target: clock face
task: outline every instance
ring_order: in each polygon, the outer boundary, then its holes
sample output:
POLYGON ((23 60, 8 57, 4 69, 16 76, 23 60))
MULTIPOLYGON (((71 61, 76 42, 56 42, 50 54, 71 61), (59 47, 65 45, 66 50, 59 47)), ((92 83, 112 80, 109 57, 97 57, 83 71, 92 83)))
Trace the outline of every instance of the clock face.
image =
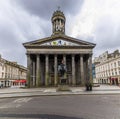
POLYGON ((51 41, 40 45, 46 45, 49 46, 47 45, 52 46, 77 46, 79 45, 68 41, 67 41, 60 39, 56 39, 58 40, 51 41))

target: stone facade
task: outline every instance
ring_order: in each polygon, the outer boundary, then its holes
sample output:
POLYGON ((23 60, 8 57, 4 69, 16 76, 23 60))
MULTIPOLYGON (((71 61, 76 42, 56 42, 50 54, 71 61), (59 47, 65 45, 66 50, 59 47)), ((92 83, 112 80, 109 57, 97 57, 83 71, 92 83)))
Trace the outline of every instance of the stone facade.
POLYGON ((18 80, 22 79, 26 79, 27 75, 27 68, 21 65, 17 64, 17 62, 13 62, 6 60, 1 57, 0 58, 0 84, 2 84, 4 86, 11 86, 13 81, 17 80, 20 79, 18 80))
POLYGON ((49 37, 30 42, 25 43, 23 44, 26 49, 27 59, 27 66, 28 70, 27 75, 28 87, 32 87, 49 86, 56 86, 60 83, 60 79, 58 69, 58 64, 59 66, 63 59, 67 69, 67 75, 66 73, 67 79, 67 84, 70 85, 83 85, 87 82, 85 81, 88 80, 92 82, 92 50, 95 46, 95 44, 81 40, 65 35, 65 22, 66 20, 64 14, 60 10, 56 10, 53 14, 51 21, 52 21, 53 32, 51 36, 49 37))
POLYGON ((1 56, 0 54, 0 79, 4 79, 5 77, 5 61, 1 56))
POLYGON ((99 56, 100 57, 95 58, 94 62, 95 66, 96 77, 96 81, 99 83, 106 84, 111 84, 118 85, 120 82, 120 55, 119 50, 117 50, 112 53, 108 53, 108 51, 99 56))

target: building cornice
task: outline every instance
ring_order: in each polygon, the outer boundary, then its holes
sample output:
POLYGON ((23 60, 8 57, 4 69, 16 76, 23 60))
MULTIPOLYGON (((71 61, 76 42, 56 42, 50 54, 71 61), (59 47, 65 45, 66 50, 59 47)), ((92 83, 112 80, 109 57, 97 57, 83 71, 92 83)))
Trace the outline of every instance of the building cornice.
POLYGON ((110 62, 111 62, 120 58, 120 56, 113 58, 111 58, 103 62, 101 62, 98 64, 95 65, 97 66, 103 65, 110 62))

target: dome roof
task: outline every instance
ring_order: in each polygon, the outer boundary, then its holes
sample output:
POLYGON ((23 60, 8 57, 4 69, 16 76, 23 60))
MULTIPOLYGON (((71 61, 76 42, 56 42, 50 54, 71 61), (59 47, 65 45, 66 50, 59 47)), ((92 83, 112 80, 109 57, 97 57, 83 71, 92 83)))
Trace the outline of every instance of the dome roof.
POLYGON ((59 16, 63 17, 64 19, 65 17, 64 13, 59 10, 58 10, 54 12, 52 18, 59 16))

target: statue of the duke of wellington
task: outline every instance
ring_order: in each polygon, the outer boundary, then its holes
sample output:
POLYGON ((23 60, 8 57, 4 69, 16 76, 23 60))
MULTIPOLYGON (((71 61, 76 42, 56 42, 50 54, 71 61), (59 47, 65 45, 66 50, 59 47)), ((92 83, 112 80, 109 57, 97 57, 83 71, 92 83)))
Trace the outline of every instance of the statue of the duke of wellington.
POLYGON ((67 73, 66 64, 65 66, 63 59, 60 65, 58 65, 58 72, 60 75, 59 74, 60 80, 60 82, 58 83, 63 84, 67 84, 67 78, 66 71, 67 73))
POLYGON ((69 91, 69 88, 67 84, 67 70, 66 66, 64 62, 64 61, 63 59, 60 65, 58 65, 59 81, 58 90, 61 91, 69 91))

